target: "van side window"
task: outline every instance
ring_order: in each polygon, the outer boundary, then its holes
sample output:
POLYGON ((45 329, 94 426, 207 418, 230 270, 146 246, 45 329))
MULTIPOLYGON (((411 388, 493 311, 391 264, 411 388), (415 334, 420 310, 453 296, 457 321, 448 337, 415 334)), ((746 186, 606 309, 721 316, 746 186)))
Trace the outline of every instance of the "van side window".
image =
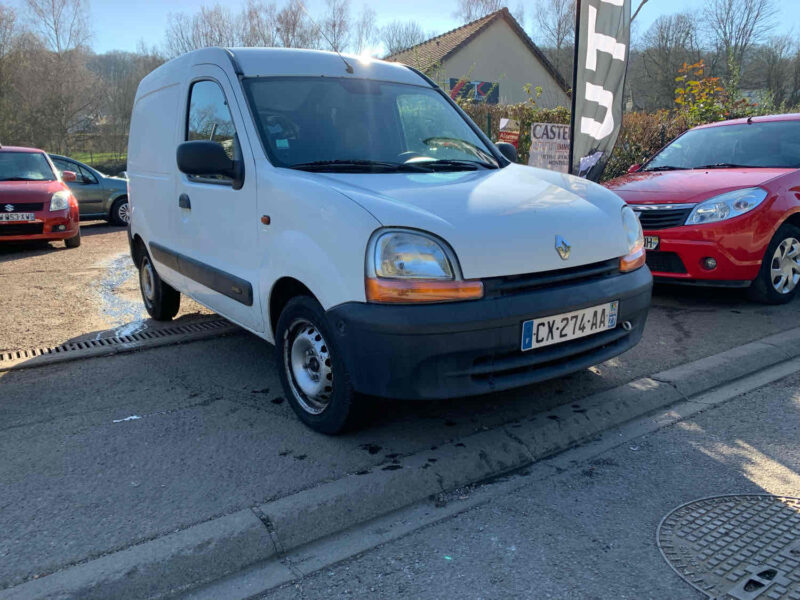
MULTIPOLYGON (((208 80, 194 82, 190 90, 190 99, 187 120, 186 141, 193 141, 202 140, 220 143, 230 158, 234 158, 234 136, 236 132, 226 98, 221 88, 216 82, 208 80)), ((231 181, 226 176, 215 176, 189 177, 193 179, 220 181, 231 181)))

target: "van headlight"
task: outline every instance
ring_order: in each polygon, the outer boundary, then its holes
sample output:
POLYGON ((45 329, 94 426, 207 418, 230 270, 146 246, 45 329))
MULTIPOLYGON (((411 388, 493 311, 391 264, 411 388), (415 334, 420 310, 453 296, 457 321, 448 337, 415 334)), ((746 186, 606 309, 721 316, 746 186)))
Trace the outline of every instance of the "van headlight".
POLYGON ((685 225, 693 225, 717 222, 733 218, 749 212, 761 204, 768 194, 767 190, 757 187, 740 189, 715 196, 698 204, 689 215, 686 221, 685 225))
POLYGON ((622 216, 623 226, 626 236, 626 241, 628 250, 628 254, 620 259, 620 270, 623 272, 628 272, 639 268, 645 264, 644 236, 640 221, 630 206, 626 205, 622 207, 622 216))
POLYGON ((51 198, 49 210, 52 212, 58 211, 65 210, 69 207, 69 202, 71 194, 68 191, 62 190, 54 193, 51 198))
POLYGON ((382 303, 402 303, 441 302, 482 298, 483 294, 483 283, 478 280, 466 281, 462 279, 454 253, 445 243, 432 235, 417 231, 393 228, 379 231, 371 239, 367 249, 365 287, 367 301, 382 303))

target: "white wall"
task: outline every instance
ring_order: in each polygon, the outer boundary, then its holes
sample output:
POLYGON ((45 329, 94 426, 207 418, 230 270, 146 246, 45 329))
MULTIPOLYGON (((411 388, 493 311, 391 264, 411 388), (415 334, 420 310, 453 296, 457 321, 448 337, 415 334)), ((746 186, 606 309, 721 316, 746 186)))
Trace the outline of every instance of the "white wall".
POLYGON ((570 107, 569 96, 562 90, 553 77, 524 42, 504 19, 498 19, 461 49, 445 61, 434 77, 439 85, 444 84, 449 89, 449 78, 466 78, 472 81, 499 82, 500 103, 517 103, 525 101, 528 97, 522 87, 529 82, 534 90, 539 85, 544 92, 536 101, 538 106, 545 108, 560 106, 570 107))

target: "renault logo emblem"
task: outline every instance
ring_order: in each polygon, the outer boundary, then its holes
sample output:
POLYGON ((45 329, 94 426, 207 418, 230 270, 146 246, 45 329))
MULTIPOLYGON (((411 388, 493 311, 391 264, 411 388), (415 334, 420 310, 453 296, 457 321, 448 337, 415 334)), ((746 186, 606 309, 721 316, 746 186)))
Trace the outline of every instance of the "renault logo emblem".
POLYGON ((570 257, 571 247, 563 237, 557 234, 555 241, 555 248, 562 260, 566 260, 570 257))

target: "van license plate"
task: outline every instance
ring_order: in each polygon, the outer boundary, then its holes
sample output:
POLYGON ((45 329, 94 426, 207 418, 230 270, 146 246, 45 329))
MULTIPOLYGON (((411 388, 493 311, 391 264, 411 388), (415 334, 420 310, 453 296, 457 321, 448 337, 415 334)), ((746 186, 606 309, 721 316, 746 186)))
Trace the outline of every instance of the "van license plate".
POLYGON ((525 351, 588 336, 603 331, 615 328, 617 324, 618 301, 566 313, 524 321, 522 327, 521 351, 525 351))
POLYGON ((0 213, 0 221, 16 222, 19 221, 35 221, 34 213, 0 213))
POLYGON ((655 250, 659 247, 660 240, 658 236, 644 236, 644 246, 645 250, 655 250))

